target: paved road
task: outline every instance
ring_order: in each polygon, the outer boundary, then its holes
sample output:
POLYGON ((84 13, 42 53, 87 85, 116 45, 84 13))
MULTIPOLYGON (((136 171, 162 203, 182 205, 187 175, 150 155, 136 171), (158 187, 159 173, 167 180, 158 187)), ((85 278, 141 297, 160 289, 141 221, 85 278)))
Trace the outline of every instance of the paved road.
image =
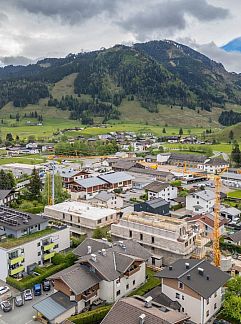
POLYGON ((14 305, 12 311, 5 313, 1 310, 0 311, 0 324, 32 324, 37 322, 33 320, 33 316, 37 314, 36 313, 34 309, 32 307, 34 304, 52 294, 54 292, 44 292, 41 296, 37 296, 33 298, 34 299, 30 301, 26 301, 24 305, 21 307, 15 307, 14 305))

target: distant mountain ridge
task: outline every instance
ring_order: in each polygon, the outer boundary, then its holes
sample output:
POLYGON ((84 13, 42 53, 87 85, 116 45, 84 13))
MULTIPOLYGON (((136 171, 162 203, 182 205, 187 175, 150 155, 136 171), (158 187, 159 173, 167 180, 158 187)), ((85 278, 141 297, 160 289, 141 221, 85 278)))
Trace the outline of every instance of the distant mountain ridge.
POLYGON ((227 103, 241 104, 241 75, 227 72, 222 64, 216 62, 189 47, 170 40, 164 41, 152 41, 145 43, 138 43, 131 46, 117 45, 111 48, 76 54, 70 54, 64 58, 47 58, 26 66, 8 66, 0 69, 0 108, 10 101, 13 101, 14 105, 22 107, 29 103, 34 104, 41 98, 49 98, 49 105, 53 105, 61 109, 70 110, 72 118, 81 118, 90 121, 94 115, 103 117, 105 121, 113 117, 118 118, 118 108, 124 98, 131 100, 138 100, 142 106, 151 112, 157 112, 159 103, 170 105, 186 106, 191 109, 202 109, 210 111, 214 105, 221 108, 227 103), (59 100, 53 98, 50 90, 52 85, 75 72, 77 76, 74 82, 74 91, 77 98, 63 98, 59 100), (91 104, 79 102, 82 95, 89 95, 92 99, 91 104))
POLYGON ((227 43, 226 45, 222 46, 222 50, 223 49, 228 52, 232 52, 236 51, 237 52, 241 52, 241 37, 240 37, 238 38, 237 38, 227 43))

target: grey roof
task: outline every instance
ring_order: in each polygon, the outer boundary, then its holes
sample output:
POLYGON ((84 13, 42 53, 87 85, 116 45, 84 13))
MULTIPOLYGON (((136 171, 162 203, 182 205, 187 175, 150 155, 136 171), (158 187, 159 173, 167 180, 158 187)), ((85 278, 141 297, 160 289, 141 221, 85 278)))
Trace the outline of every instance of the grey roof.
POLYGON ((113 169, 117 168, 116 169, 128 170, 134 166, 135 166, 136 162, 130 161, 123 161, 119 160, 113 164, 112 167, 113 169))
POLYGON ((69 297, 64 294, 61 292, 57 292, 52 295, 44 299, 33 305, 33 308, 42 314, 50 321, 52 321, 59 316, 76 305, 77 303, 74 301, 70 301, 69 297))
POLYGON ((222 179, 232 180, 236 180, 241 181, 241 174, 230 172, 224 172, 226 173, 222 173, 221 176, 222 179))
POLYGON ((223 212, 230 215, 234 216, 238 216, 241 212, 240 210, 234 207, 223 207, 225 208, 221 208, 221 212, 223 212))
POLYGON ((111 192, 103 191, 100 192, 93 198, 96 199, 106 202, 110 199, 115 197, 115 194, 111 192))
POLYGON ((135 258, 112 251, 107 250, 105 256, 100 253, 96 253, 96 261, 93 261, 91 255, 87 255, 79 260, 80 264, 85 264, 86 262, 92 266, 104 280, 111 281, 115 280, 129 268, 135 260, 135 258))
POLYGON ((48 222, 48 218, 44 216, 41 216, 24 212, 19 211, 14 209, 3 206, 0 206, 0 226, 14 230, 14 231, 28 229, 26 228, 32 227, 39 224, 48 222), (5 221, 1 220, 1 218, 5 218, 5 221))
POLYGON ((158 177, 162 177, 165 178, 169 176, 170 177, 174 178, 173 174, 169 172, 156 170, 152 169, 146 169, 142 168, 132 167, 133 168, 129 169, 130 172, 142 174, 150 175, 158 177))
POLYGON ((155 276, 162 278, 167 278, 176 279, 180 281, 187 286, 206 299, 210 297, 214 293, 227 282, 230 277, 228 274, 222 271, 218 268, 212 265, 208 262, 204 260, 180 259, 175 262, 172 266, 172 270, 170 270, 170 267, 167 267, 155 276), (198 268, 203 268, 203 275, 199 274, 198 268), (189 263, 189 269, 187 269, 185 263, 189 263), (187 275, 190 275, 190 281, 187 276, 187 275))
POLYGON ((166 295, 162 292, 162 290, 161 286, 157 286, 143 296, 146 298, 150 296, 151 296, 153 301, 167 307, 169 307, 175 310, 178 310, 178 312, 181 308, 181 306, 179 302, 171 299, 166 295))
POLYGON ((110 311, 102 321, 101 324, 114 324, 118 323, 131 324, 136 324, 140 323, 140 315, 145 314, 145 324, 165 324, 184 323, 185 320, 189 318, 189 316, 183 313, 165 307, 157 303, 152 302, 152 308, 146 308, 144 298, 137 296, 139 297, 132 297, 124 298, 115 303, 110 311))
POLYGON ((5 199, 12 191, 13 190, 0 190, 0 200, 5 199))
POLYGON ((101 185, 107 184, 105 183, 107 182, 98 177, 88 177, 90 178, 83 179, 79 179, 75 180, 76 183, 85 188, 101 185))
POLYGON ((187 154, 171 153, 169 160, 176 160, 186 162, 184 161, 196 162, 203 163, 207 160, 207 156, 205 156, 197 154, 187 154))
POLYGON ((81 294, 82 293, 95 285, 101 281, 101 280, 96 274, 92 272, 87 268, 78 264, 76 264, 55 274, 49 277, 49 279, 60 279, 77 295, 81 294))
POLYGON ((149 200, 145 202, 147 204, 153 208, 157 208, 161 206, 169 205, 170 203, 165 200, 162 198, 154 198, 156 199, 149 200))
POLYGON ((91 246, 91 253, 94 253, 100 250, 110 248, 111 246, 112 245, 108 242, 107 242, 100 240, 90 238, 86 238, 81 244, 76 247, 73 251, 74 254, 80 257, 82 257, 88 254, 88 246, 91 246))
POLYGON ((206 164, 216 166, 225 165, 229 165, 229 163, 222 158, 220 157, 216 157, 212 158, 205 163, 206 164))
POLYGON ((195 195, 202 199, 206 201, 214 200, 215 198, 215 192, 210 190, 201 190, 203 191, 196 192, 191 195, 195 195))
POLYGON ((105 181, 109 183, 117 183, 125 181, 133 180, 134 178, 134 177, 127 173, 123 172, 113 172, 115 173, 111 173, 100 175, 99 174, 99 178, 100 178, 105 181))
POLYGON ((71 168, 67 169, 67 168, 64 169, 59 169, 57 170, 60 176, 66 178, 71 178, 78 175, 78 174, 82 172, 79 170, 74 170, 71 168))
POLYGON ((169 183, 166 183, 158 181, 155 181, 151 183, 144 187, 144 189, 150 191, 158 193, 159 192, 171 186, 170 185, 169 183))
POLYGON ((241 230, 239 231, 238 231, 234 233, 229 235, 224 235, 230 239, 235 243, 237 243, 241 241, 241 230))

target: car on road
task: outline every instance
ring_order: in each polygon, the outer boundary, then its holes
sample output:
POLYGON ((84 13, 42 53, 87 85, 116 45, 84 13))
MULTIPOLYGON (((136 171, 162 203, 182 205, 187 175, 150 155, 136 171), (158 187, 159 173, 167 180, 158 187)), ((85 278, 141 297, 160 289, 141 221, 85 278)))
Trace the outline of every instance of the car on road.
POLYGON ((12 306, 10 302, 7 300, 6 301, 2 301, 1 304, 1 308, 4 312, 8 312, 12 310, 12 306))
POLYGON ((2 295, 9 291, 11 289, 7 286, 1 286, 0 289, 0 295, 2 295))
POLYGON ((43 290, 44 291, 50 291, 51 289, 51 284, 49 280, 44 280, 42 284, 43 290))
POLYGON ((34 299, 33 298, 32 290, 30 289, 26 289, 24 292, 24 299, 25 301, 30 300, 34 299))
POLYGON ((18 307, 23 306, 24 302, 23 297, 21 295, 17 295, 15 298, 15 305, 18 307))

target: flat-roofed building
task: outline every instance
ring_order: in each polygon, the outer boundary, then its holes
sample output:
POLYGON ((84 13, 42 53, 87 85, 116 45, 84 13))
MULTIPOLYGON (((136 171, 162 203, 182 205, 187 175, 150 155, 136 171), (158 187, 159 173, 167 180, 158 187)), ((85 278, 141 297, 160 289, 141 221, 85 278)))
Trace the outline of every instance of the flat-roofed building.
POLYGON ((124 215, 118 224, 112 224, 111 229, 111 234, 115 240, 124 239, 129 239, 131 238, 139 243, 153 254, 153 266, 161 266, 162 261, 165 266, 178 259, 190 257, 196 247, 195 244, 196 234, 188 225, 186 221, 144 212, 135 212, 124 215))
POLYGON ((65 202, 50 206, 46 206, 44 210, 44 215, 53 220, 58 221, 67 225, 70 226, 70 232, 75 235, 81 235, 85 234, 89 236, 92 234, 93 230, 99 227, 104 227, 113 223, 117 222, 119 219, 119 214, 116 210, 108 208, 91 206, 90 204, 86 203, 72 201, 70 202, 65 202))

